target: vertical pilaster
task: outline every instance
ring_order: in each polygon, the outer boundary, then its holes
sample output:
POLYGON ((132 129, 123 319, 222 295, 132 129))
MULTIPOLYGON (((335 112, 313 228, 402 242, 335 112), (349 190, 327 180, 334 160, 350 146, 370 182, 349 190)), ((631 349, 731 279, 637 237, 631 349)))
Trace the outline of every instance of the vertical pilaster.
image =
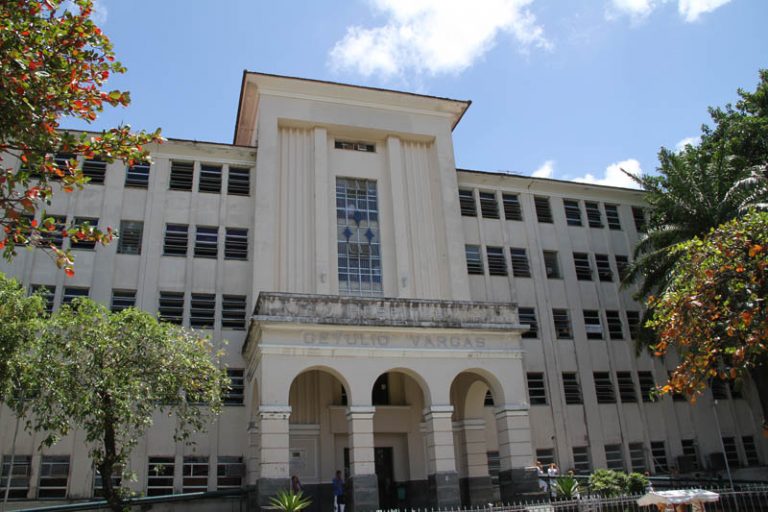
POLYGON ((373 419, 375 408, 371 406, 349 406, 347 413, 350 454, 350 477, 347 483, 350 510, 377 510, 379 505, 378 494, 378 482, 375 471, 374 435, 373 430, 373 419))
POLYGON ((258 434, 259 477, 256 483, 259 505, 264 506, 268 505, 268 499, 281 489, 287 489, 289 485, 289 419, 292 408, 288 405, 260 406, 258 414, 259 419, 258 434))
POLYGON ((462 504, 479 505, 497 501, 489 472, 486 437, 486 424, 483 418, 470 418, 455 424, 460 430, 460 436, 462 440, 461 447, 465 451, 466 467, 466 472, 462 474, 460 484, 464 492, 464 498, 467 502, 462 504))
POLYGON ((513 501, 522 494, 538 491, 537 473, 533 465, 533 451, 531 439, 529 415, 527 405, 506 405, 496 409, 496 419, 498 438, 500 462, 499 482, 500 490, 500 497, 503 502, 513 501))
POLYGON ((459 482, 456 467, 452 420, 453 407, 449 405, 436 405, 424 410, 424 415, 426 427, 426 437, 428 461, 427 467, 431 501, 437 508, 460 506, 459 482))

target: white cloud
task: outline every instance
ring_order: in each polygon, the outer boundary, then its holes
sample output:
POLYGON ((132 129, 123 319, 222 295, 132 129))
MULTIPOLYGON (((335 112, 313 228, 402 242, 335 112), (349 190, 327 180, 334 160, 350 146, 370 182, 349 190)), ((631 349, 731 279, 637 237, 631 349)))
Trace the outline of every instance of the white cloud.
POLYGON ((531 173, 531 177, 544 178, 552 178, 554 174, 554 160, 547 160, 537 169, 531 173))
MULTIPOLYGON (((609 19, 617 16, 624 15, 629 16, 634 21, 640 21, 646 18, 657 8, 661 5, 669 2, 672 0, 610 0, 606 14, 609 19)), ((698 20, 701 15, 711 12, 724 5, 732 0, 677 0, 678 12, 685 22, 694 22, 698 20)))
POLYGON ((103 0, 94 0, 93 5, 93 9, 92 18, 94 22, 98 25, 103 25, 107 22, 108 14, 108 10, 103 0))
POLYGON ((700 136, 695 136, 693 137, 688 137, 684 138, 678 142, 675 146, 675 151, 679 153, 684 150, 687 145, 696 146, 700 141, 700 136))
POLYGON ((525 50, 531 47, 548 48, 552 47, 527 6, 534 0, 476 0, 469 5, 465 0, 373 0, 373 6, 388 17, 384 25, 370 28, 355 26, 348 27, 345 37, 336 43, 330 54, 330 64, 337 69, 351 69, 365 76, 380 74, 386 77, 401 75, 406 72, 438 74, 462 72, 494 46, 499 33, 511 34, 525 50))
POLYGON ((678 7, 679 14, 683 17, 686 22, 693 22, 697 20, 701 14, 709 13, 730 2, 732 0, 679 0, 678 7))
POLYGON ((635 176, 640 176, 642 172, 639 161, 635 159, 629 159, 609 165, 606 169, 602 178, 599 178, 589 173, 581 177, 575 178, 571 181, 619 187, 640 189, 639 185, 623 172, 622 169, 627 172, 635 176))

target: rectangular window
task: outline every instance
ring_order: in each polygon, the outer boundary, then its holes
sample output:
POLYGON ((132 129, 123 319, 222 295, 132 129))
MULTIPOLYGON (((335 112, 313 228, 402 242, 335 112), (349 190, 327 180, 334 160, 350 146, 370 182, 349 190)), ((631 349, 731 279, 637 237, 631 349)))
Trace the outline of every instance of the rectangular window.
POLYGON ((725 450, 725 456, 727 460, 730 467, 732 468, 740 466, 740 460, 739 455, 737 449, 736 442, 734 437, 723 437, 722 440, 723 446, 725 450))
POLYGON ((226 405, 243 405, 244 401, 244 391, 245 387, 244 380, 244 369, 240 368, 227 368, 227 375, 230 381, 230 386, 224 395, 223 402, 226 405))
POLYGON ((242 485, 242 479, 244 475, 244 469, 243 458, 239 456, 218 456, 217 461, 217 490, 232 489, 240 488, 242 485))
POLYGON ((647 403, 655 401, 651 395, 651 393, 655 390, 656 386, 654 377, 652 371, 638 371, 638 377, 640 389, 640 393, 642 401, 647 403))
POLYGON ((565 199, 563 201, 565 214, 567 225, 572 226, 582 226, 581 210, 578 201, 565 199))
MULTIPOLYGON (((58 169, 65 174, 70 174, 69 169, 70 165, 77 166, 77 158, 75 154, 69 153, 62 153, 64 152, 55 154, 54 158, 54 162, 58 169)), ((51 179, 57 179, 59 176, 52 176, 51 179)))
POLYGON ((617 372, 616 374, 620 399, 622 403, 637 403, 637 398, 636 392, 631 372, 617 372))
POLYGON ((107 163, 105 161, 98 159, 85 159, 82 168, 83 175, 90 178, 89 183, 92 184, 103 184, 105 180, 105 175, 107 163))
MULTIPOLYGON (((94 250, 95 248, 96 242, 92 240, 79 239, 77 236, 70 236, 71 244, 71 248, 74 250, 94 250)), ((73 222, 77 225, 81 225, 85 228, 89 227, 98 228, 98 218, 80 217, 75 217, 73 222)))
POLYGON ((27 498, 30 486, 31 466, 31 456, 17 454, 13 456, 13 466, 11 469, 11 454, 4 454, 2 461, 2 469, 0 475, 0 488, 3 495, 8 485, 8 479, 10 474, 9 499, 23 499, 27 498))
POLYGON ((228 183, 228 195, 237 195, 246 196, 250 195, 250 178, 251 170, 248 168, 233 167, 229 166, 228 183))
POLYGON ((136 299, 136 290, 113 290, 111 300, 111 310, 114 314, 130 307, 135 307, 136 299))
POLYGON ((222 166, 218 165, 205 164, 201 164, 200 169, 199 192, 220 193, 222 181, 222 166))
POLYGON ((543 373, 532 373, 528 372, 527 377, 529 400, 531 405, 546 405, 547 403, 546 391, 543 373))
POLYGON ((623 281, 626 277, 629 265, 628 257, 623 255, 615 255, 614 258, 619 279, 623 281))
POLYGON ((243 260, 247 260, 248 254, 248 228, 231 228, 227 227, 225 235, 225 259, 243 260))
POLYGON ((360 142, 345 141, 339 140, 335 140, 335 149, 339 149, 371 153, 375 152, 375 144, 360 142))
POLYGON ((459 192, 459 198, 461 214, 462 216, 475 217, 477 216, 474 195, 472 190, 460 189, 459 192))
POLYGON ((191 191, 193 186, 194 166, 194 162, 171 161, 171 169, 169 187, 172 190, 191 191))
POLYGON ((54 305, 55 291, 55 285, 45 285, 33 284, 30 288, 31 293, 35 293, 40 292, 41 295, 44 301, 44 306, 47 313, 50 314, 52 313, 54 305))
POLYGON ((502 194, 503 207, 506 220, 522 221, 523 219, 522 210, 518 194, 502 194))
POLYGON ((554 454, 554 448, 541 448, 536 450, 536 461, 541 463, 545 468, 551 464, 555 463, 554 454))
POLYGON ((222 328, 227 329, 244 330, 246 327, 246 297, 237 295, 222 295, 222 328))
POLYGON ((147 496, 156 496, 173 494, 174 490, 173 484, 175 464, 174 457, 149 457, 148 462, 147 485, 147 496))
POLYGON ((644 473, 646 472, 646 465, 645 452, 644 448, 643 443, 629 443, 628 447, 630 456, 631 469, 633 472, 644 473))
POLYGON ((605 282, 613 282, 613 273, 611 269, 608 255, 600 254, 595 254, 595 259, 598 276, 599 280, 605 282))
POLYGON ((70 305, 75 299, 82 298, 87 298, 89 295, 89 288, 85 287, 65 287, 62 299, 62 305, 70 305))
POLYGON ((69 467, 69 456, 56 456, 51 455, 42 457, 38 491, 38 498, 44 499, 49 498, 66 498, 67 494, 69 467))
POLYGON ((495 193, 489 192, 480 192, 479 197, 481 212, 483 218, 492 219, 499 219, 499 211, 495 193))
POLYGON ((512 271, 514 277, 531 277, 530 267, 527 255, 526 249, 522 248, 510 248, 512 271))
POLYGON ((725 382, 717 378, 712 378, 710 381, 710 387, 712 394, 713 399, 718 400, 724 400, 728 398, 726 390, 725 382))
POLYGON ((553 315, 556 337, 556 339, 572 339, 573 335, 570 318, 569 317, 568 310, 564 309, 553 309, 553 315))
POLYGON ((501 247, 494 247, 488 246, 486 249, 489 273, 492 276, 504 276, 508 275, 506 262, 503 250, 501 247))
POLYGON ((616 403, 616 399, 613 384, 610 378, 610 374, 607 372, 593 372, 593 375, 597 400, 598 404, 612 404, 616 403))
POLYGON ((205 329, 212 329, 214 325, 216 304, 216 298, 214 294, 191 293, 190 327, 205 329))
POLYGON ((760 462, 758 454, 753 436, 742 436, 742 441, 745 453, 748 466, 756 466, 760 464, 760 462))
POLYGON ((579 280, 592 281, 592 271, 590 263, 588 253, 573 253, 574 262, 577 278, 579 280))
MULTIPOLYGON (((94 474, 93 496, 103 498, 103 480, 98 469, 95 467, 93 468, 94 474)), ((116 489, 121 487, 123 475, 123 467, 120 465, 116 465, 113 470, 113 473, 111 479, 112 487, 116 489)))
POLYGON ((695 470, 699 468, 699 463, 698 448, 695 439, 683 439, 681 440, 683 456, 687 457, 691 465, 691 469, 695 470))
POLYGON ((337 178, 336 185, 337 236, 338 250, 338 272, 339 290, 341 294, 364 296, 383 296, 381 254, 377 186, 376 181, 344 178, 337 178))
POLYGON ((547 278, 552 279, 560 279, 562 276, 560 271, 557 251, 547 251, 543 251, 543 256, 547 278))
POLYGON ((641 207, 632 207, 632 212, 635 226, 638 233, 645 233, 647 228, 646 219, 645 209, 641 207))
POLYGON ((614 340, 620 340, 624 339, 623 328, 620 313, 619 311, 606 310, 608 333, 609 331, 609 339, 614 340))
POLYGON ((574 372, 563 372, 562 377, 563 389, 565 401, 567 405, 578 405, 583 403, 582 395, 577 374, 574 372))
POLYGON ((538 338, 538 324, 534 308, 530 307, 519 307, 518 310, 519 322, 524 325, 529 325, 530 329, 522 334, 522 338, 538 338))
POLYGON ((614 230, 621 230, 621 225, 620 218, 617 205, 609 204, 604 204, 605 213, 607 222, 609 229, 614 230))
POLYGON ((585 206, 589 227, 594 228, 604 228, 601 211, 598 203, 594 202, 585 201, 585 206))
POLYGON ((654 471, 656 473, 668 473, 669 468, 666 449, 664 441, 652 441, 650 444, 651 448, 651 452, 654 471))
POLYGON ((538 222, 543 223, 553 223, 553 218, 551 209, 549 199, 548 197, 538 196, 534 196, 534 203, 538 222))
POLYGON ((625 470, 623 457, 621 444, 611 444, 604 446, 606 458, 606 464, 608 469, 619 471, 623 471, 625 470))
POLYGON ((184 292, 165 292, 161 291, 159 297, 159 320, 181 325, 183 321, 184 303, 184 292))
POLYGON ((208 477, 209 469, 207 456, 185 456, 183 460, 183 493, 199 492, 203 492, 207 491, 208 477))
POLYGON ((135 221, 121 220, 120 227, 117 252, 120 254, 130 254, 137 255, 141 254, 143 231, 143 221, 135 221))
POLYGON ((66 216, 54 215, 45 217, 39 229, 42 245, 53 245, 61 250, 63 243, 63 236, 62 232, 66 226, 66 216), (45 219, 49 218, 52 218, 52 223, 45 223, 45 219), (52 227, 53 231, 47 229, 52 227))
POLYGON ((581 447, 574 446, 572 449, 573 455, 574 469, 577 474, 586 474, 591 473, 591 463, 589 449, 587 446, 579 446, 581 447))
POLYGON ((603 340, 603 330, 599 313, 597 310, 583 310, 583 315, 585 326, 586 335, 587 339, 599 340, 603 340))
POLYGON ((476 245, 466 245, 465 250, 467 262, 467 269, 469 274, 474 275, 480 275, 484 274, 484 268, 480 246, 476 245))
POLYGON ((627 320, 628 328, 631 339, 636 339, 638 335, 639 331, 640 323, 640 313, 637 311, 626 311, 627 320))
POLYGON ((139 162, 127 168, 125 184, 126 187, 143 188, 147 188, 148 186, 150 170, 150 164, 147 162, 139 162))
POLYGON ((196 232, 194 252, 194 257, 210 258, 214 259, 218 257, 218 228, 216 227, 196 226, 196 232))
POLYGON ((188 226, 179 224, 166 224, 166 230, 164 240, 164 255, 169 256, 187 256, 188 238, 188 226))

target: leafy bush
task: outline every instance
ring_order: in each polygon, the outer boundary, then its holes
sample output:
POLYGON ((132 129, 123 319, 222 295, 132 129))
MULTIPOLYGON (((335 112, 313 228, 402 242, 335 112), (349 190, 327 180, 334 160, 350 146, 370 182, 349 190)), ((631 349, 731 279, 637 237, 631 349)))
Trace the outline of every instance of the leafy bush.
POLYGON ((619 496, 625 493, 628 485, 628 477, 625 473, 617 471, 605 469, 598 469, 589 477, 589 483, 591 491, 606 497, 610 497, 619 496))
POLYGON ((627 494, 643 494, 648 487, 649 481, 647 477, 641 473, 633 472, 628 475, 626 481, 627 486, 626 491, 627 494))

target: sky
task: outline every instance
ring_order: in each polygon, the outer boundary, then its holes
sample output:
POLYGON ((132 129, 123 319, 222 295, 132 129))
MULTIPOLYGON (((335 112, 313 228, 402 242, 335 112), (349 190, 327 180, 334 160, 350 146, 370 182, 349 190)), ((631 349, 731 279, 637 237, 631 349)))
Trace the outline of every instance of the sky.
POLYGON ((737 89, 755 90, 759 69, 768 67, 768 0, 275 0, 97 0, 95 20, 113 41, 117 57, 129 70, 109 80, 108 87, 131 91, 132 103, 128 108, 107 109, 90 128, 99 130, 124 122, 139 130, 161 128, 166 137, 231 143, 243 70, 271 73, 407 91, 473 101, 453 135, 457 167, 624 186, 633 184, 619 169, 635 173, 655 171, 659 147, 674 148, 694 141, 708 118, 707 108, 737 101, 737 89))

